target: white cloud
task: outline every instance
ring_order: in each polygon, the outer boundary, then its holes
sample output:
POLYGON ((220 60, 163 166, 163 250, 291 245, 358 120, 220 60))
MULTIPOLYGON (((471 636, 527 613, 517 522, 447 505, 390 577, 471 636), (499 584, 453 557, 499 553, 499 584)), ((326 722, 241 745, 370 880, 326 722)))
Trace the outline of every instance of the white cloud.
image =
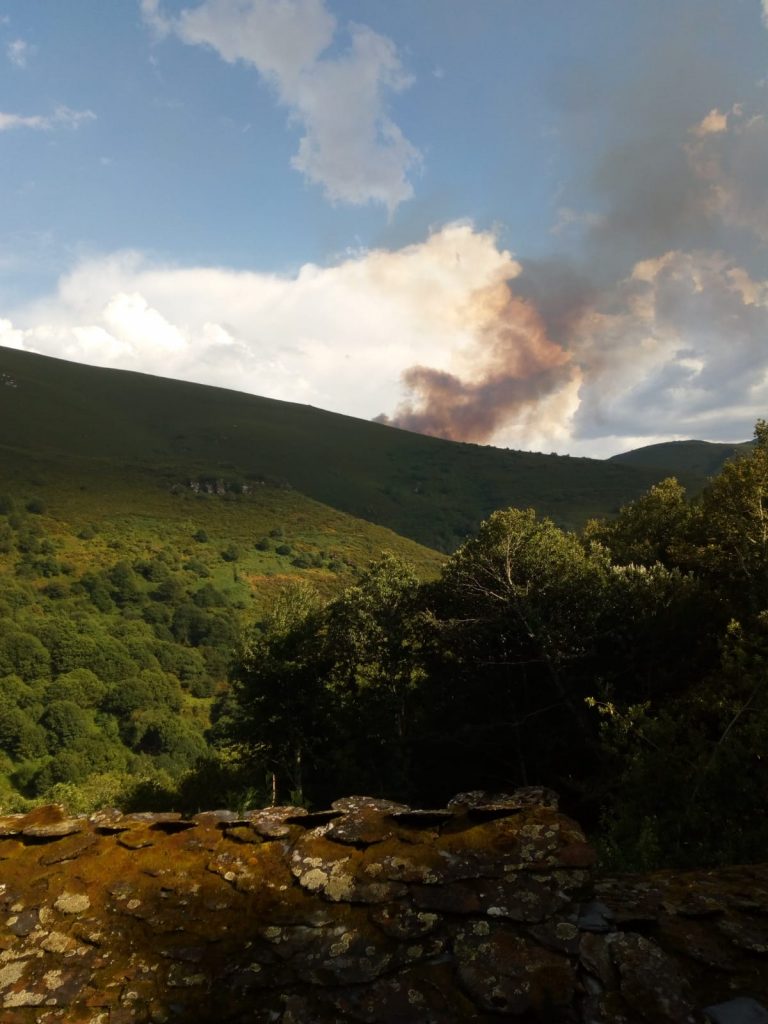
POLYGON ((145 23, 153 32, 157 39, 162 39, 171 32, 171 22, 161 13, 159 4, 160 0, 139 0, 139 4, 142 17, 145 23))
POLYGON ((25 344, 24 332, 14 328, 12 322, 6 319, 0 318, 0 346, 6 347, 19 350, 24 350, 25 344))
POLYGON ((228 63, 241 61, 254 67, 270 85, 304 131, 292 166, 323 188, 329 200, 357 204, 380 202, 391 210, 414 193, 409 176, 418 166, 421 156, 388 114, 387 98, 411 85, 391 40, 362 25, 349 25, 350 44, 346 52, 330 55, 326 52, 339 39, 338 24, 322 0, 206 0, 196 7, 185 9, 176 19, 164 15, 158 0, 140 0, 144 19, 159 37, 174 33, 187 44, 210 46, 228 63))
POLYGON ((26 69, 30 57, 35 52, 35 48, 22 39, 15 39, 7 44, 6 49, 6 54, 10 62, 20 69, 26 69))
MULTIPOLYGON (((326 267, 307 264, 291 277, 204 267, 159 266, 137 253, 122 253, 82 263, 61 280, 55 293, 34 304, 1 311, 0 343, 80 361, 227 387, 367 418, 396 411, 405 397, 403 373, 417 365, 458 382, 459 400, 508 402, 510 413, 497 417, 493 443, 525 448, 605 454, 658 440, 694 436, 735 440, 749 435, 754 420, 768 409, 768 285, 720 254, 674 252, 643 262, 579 316, 570 329, 567 349, 547 338, 542 315, 513 292, 521 266, 489 233, 452 223, 421 242, 395 251, 358 252, 326 267)), ((467 410, 458 404, 457 421, 467 410)))
POLYGON ((137 254, 122 254, 84 263, 61 280, 54 296, 9 313, 27 348, 72 359, 219 385, 292 401, 305 402, 367 418, 396 405, 401 395, 400 371, 418 360, 449 369, 474 340, 483 316, 473 305, 474 296, 516 274, 519 268, 508 252, 498 249, 494 238, 464 225, 450 225, 421 243, 398 250, 362 253, 325 268, 307 264, 293 277, 207 268, 180 268, 155 266, 137 254))
POLYGON ((77 129, 83 124, 96 119, 96 114, 89 110, 77 111, 65 106, 58 106, 52 115, 33 115, 29 116, 0 112, 0 132, 20 128, 47 131, 62 128, 77 129))
POLYGON ((603 303, 589 311, 577 329, 573 353, 582 371, 581 404, 575 419, 575 432, 585 438, 607 435, 630 437, 693 437, 732 439, 749 436, 753 422, 768 409, 768 281, 756 280, 721 254, 709 252, 670 252, 661 257, 638 263, 629 277, 615 287, 603 303))

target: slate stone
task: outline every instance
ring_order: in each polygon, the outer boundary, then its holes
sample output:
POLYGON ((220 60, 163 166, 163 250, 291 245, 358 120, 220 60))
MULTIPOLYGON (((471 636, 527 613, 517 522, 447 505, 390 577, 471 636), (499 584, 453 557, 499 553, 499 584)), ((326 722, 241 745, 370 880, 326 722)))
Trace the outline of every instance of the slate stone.
POLYGON ((451 1024, 508 1019, 580 1024, 702 1024, 707 1005, 710 1024, 768 1024, 764 1016, 743 1016, 768 1005, 768 954, 763 951, 768 927, 768 865, 602 879, 592 885, 591 851, 578 824, 555 811, 547 794, 535 789, 511 794, 462 794, 445 810, 411 812, 392 802, 352 796, 315 815, 294 807, 182 817, 101 812, 87 820, 70 818, 58 806, 0 819, 11 834, 0 840, 0 851, 9 850, 0 870, 0 1024, 109 1024, 122 1020, 137 1024, 247 1024, 451 1024), (53 826, 53 835, 23 836, 22 831, 53 826), (605 931, 580 930, 594 916, 605 931), (82 830, 56 836, 74 819, 82 830))
POLYGON ((717 929, 730 940, 737 947, 752 953, 761 954, 768 954, 768 921, 762 922, 742 918, 738 919, 728 918, 717 921, 717 929))
POLYGON ((238 815, 232 811, 223 809, 201 812, 194 815, 191 820, 195 825, 206 827, 216 827, 220 825, 227 825, 232 823, 237 820, 241 820, 242 816, 238 815))
POLYGON ((412 810, 398 811, 391 813, 391 818, 400 825, 417 829, 434 829, 439 828, 454 818, 454 811, 447 809, 414 809, 412 810))
POLYGON ((233 827, 227 827, 223 830, 224 836, 228 839, 239 843, 250 844, 257 844, 262 842, 262 837, 249 825, 237 825, 233 827))
POLYGON ((455 944, 459 982, 478 1006, 486 1011, 511 1015, 536 1014, 568 1006, 574 1000, 576 980, 574 968, 570 959, 547 950, 503 927, 477 922, 469 928, 458 933, 455 944))
POLYGON ((374 811, 384 815, 394 812, 410 810, 407 805, 386 799, 364 796, 351 796, 338 799, 332 802, 331 809, 345 813, 355 812, 364 808, 374 811))
POLYGON ((100 834, 115 834, 123 831, 127 831, 132 827, 130 823, 126 821, 121 811, 114 808, 107 808, 96 812, 91 815, 88 820, 90 825, 100 834))
POLYGON ((610 932, 614 927, 615 915, 612 910, 600 901, 592 901, 580 907, 576 923, 578 928, 583 931, 599 933, 610 932))
POLYGON ((85 826, 85 822, 77 819, 67 819, 62 821, 29 825, 23 829, 22 834, 25 838, 40 839, 58 839, 82 832, 85 826))
POLYGON ((347 845, 357 845, 364 846, 380 843, 395 836, 395 826, 384 817, 379 809, 368 805, 363 804, 346 810, 341 818, 333 821, 325 833, 326 838, 332 841, 347 845))
POLYGON ((768 1010, 760 1003, 750 997, 740 997, 718 1004, 706 1007, 704 1012, 711 1024, 768 1024, 768 1010))
POLYGON ((137 850, 152 846, 156 843, 156 838, 146 829, 121 832, 117 837, 117 843, 124 848, 131 850, 137 850))
POLYGON ((18 915, 14 915, 5 923, 9 931, 14 935, 21 937, 25 937, 32 933, 38 926, 39 922, 39 913, 37 908, 32 907, 21 911, 18 915))
POLYGON ((305 829, 315 829, 328 824, 343 816, 342 812, 331 810, 319 811, 312 813, 307 812, 302 809, 302 813, 289 815, 284 820, 286 824, 298 825, 305 829))
POLYGON ((290 836, 294 825, 286 823, 290 819, 294 824, 297 819, 306 817, 308 812, 304 808, 296 807, 271 807, 248 814, 248 821, 258 834, 267 839, 277 839, 290 836))
POLYGON ((98 845, 98 840, 96 836, 88 833, 80 833, 75 836, 52 845, 39 857, 39 863, 43 866, 51 866, 64 863, 78 858, 98 845))
POLYGON ((513 811, 533 807, 543 807, 554 810, 558 810, 559 800, 558 795, 552 790, 545 787, 535 786, 517 788, 510 793, 481 791, 472 791, 458 794, 448 802, 448 807, 452 809, 478 810, 489 807, 502 808, 513 811))
POLYGON ((545 879, 516 876, 505 880, 490 879, 466 882, 455 882, 443 885, 412 887, 412 899, 417 908, 444 913, 481 914, 496 919, 506 919, 519 922, 536 923, 556 913, 567 905, 568 900, 556 885, 545 879))
POLYGON ((691 988, 675 961, 653 942, 643 936, 621 932, 614 932, 605 938, 610 950, 611 959, 619 974, 619 986, 622 997, 633 1012, 660 1024, 680 1024, 694 1011, 695 1001, 691 988))

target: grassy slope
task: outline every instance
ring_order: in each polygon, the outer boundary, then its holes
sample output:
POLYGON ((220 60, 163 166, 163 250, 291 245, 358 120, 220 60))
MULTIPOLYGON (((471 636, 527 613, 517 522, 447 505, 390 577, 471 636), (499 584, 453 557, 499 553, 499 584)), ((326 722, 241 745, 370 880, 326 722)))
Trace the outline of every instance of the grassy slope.
MULTIPOLYGON (((290 490, 267 486, 257 487, 252 495, 198 495, 184 487, 172 492, 164 475, 136 467, 116 468, 109 460, 33 457, 0 448, 0 491, 14 496, 18 503, 34 498, 43 500, 46 512, 38 519, 58 545, 57 558, 73 566, 76 575, 110 566, 120 560, 134 561, 149 557, 166 548, 202 563, 210 573, 209 582, 229 593, 234 601, 252 603, 255 612, 268 603, 276 588, 298 575, 311 581, 321 593, 331 594, 385 550, 395 552, 415 565, 423 576, 436 574, 441 558, 438 554, 383 527, 361 521, 290 490), (292 561, 296 558, 323 560, 320 567, 295 567, 292 561), (226 561, 221 554, 234 543, 240 554, 235 561, 226 561), (276 547, 282 544, 290 545, 290 555, 277 554, 276 547), (255 545, 266 537, 270 549, 262 552, 255 545), (202 543, 194 537, 202 529, 209 539, 202 543), (279 530, 281 537, 269 537, 279 530)), ((13 556, 0 556, 0 571, 13 572, 13 556)))
POLYGON ((709 477, 718 473, 725 461, 735 456, 748 452, 753 445, 752 441, 737 443, 720 443, 697 440, 687 440, 650 445, 613 456, 608 462, 660 470, 667 474, 683 475, 692 473, 704 477, 709 477))
MULTIPOLYGON (((329 506, 389 528, 430 547, 451 550, 494 509, 510 505, 531 506, 564 526, 579 527, 588 517, 609 514, 648 488, 660 475, 657 469, 608 462, 510 451, 431 438, 303 406, 139 374, 96 368, 0 348, 0 445, 20 456, 101 460, 101 465, 122 475, 144 471, 167 486, 196 475, 259 477, 285 482, 295 490, 329 506)), ((682 474, 686 483, 697 487, 699 478, 682 474)))

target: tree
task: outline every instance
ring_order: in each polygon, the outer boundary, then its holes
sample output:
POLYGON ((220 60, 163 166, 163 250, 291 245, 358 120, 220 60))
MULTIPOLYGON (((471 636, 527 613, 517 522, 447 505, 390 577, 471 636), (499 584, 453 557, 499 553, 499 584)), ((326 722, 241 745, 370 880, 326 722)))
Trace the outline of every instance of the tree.
POLYGON ((351 788, 406 797, 414 788, 412 764, 421 718, 418 701, 422 672, 420 660, 425 624, 419 613, 419 583, 408 567, 389 554, 373 564, 356 584, 324 607, 306 583, 285 590, 259 630, 248 638, 235 664, 232 690, 215 706, 213 735, 219 743, 233 743, 254 766, 273 774, 279 790, 306 794, 316 800, 330 800, 351 788))
POLYGON ((41 757, 46 751, 45 732, 26 711, 14 705, 6 697, 0 697, 0 750, 15 760, 23 760, 41 757))
POLYGON ((687 501, 685 489, 673 476, 655 485, 642 497, 625 505, 614 519, 606 521, 590 521, 584 531, 585 541, 596 541, 609 549, 613 562, 624 565, 633 564, 647 566, 660 563, 668 567, 689 567, 692 561, 692 533, 698 527, 699 509, 687 501))
POLYGON ((729 460, 702 494, 702 528, 700 556, 703 570, 727 588, 729 598, 748 614, 754 614, 768 606, 768 422, 759 419, 755 428, 755 444, 750 454, 729 460))
POLYGON ((86 711, 71 700, 56 700, 49 704, 41 717, 40 724, 45 728, 48 738, 48 746, 52 753, 71 747, 92 728, 92 720, 86 711))
POLYGON ((107 691, 107 686, 90 669, 79 668, 66 673, 61 674, 47 687, 46 698, 48 702, 59 701, 71 701, 83 708, 96 708, 103 699, 107 691))
POLYGON ((35 635, 5 623, 0 640, 0 676, 16 674, 27 681, 50 674, 50 656, 42 642, 35 635))
MULTIPOLYGON (((432 646, 434 661, 428 668, 437 731, 429 774, 436 774, 438 764, 470 766, 470 785, 506 786, 544 781, 562 788, 570 786, 575 759, 587 764, 594 755, 594 731, 582 703, 589 690, 602 628, 601 617, 610 592, 608 557, 599 549, 585 549, 574 535, 561 531, 548 519, 538 520, 533 510, 510 509, 495 513, 481 526, 478 536, 468 542, 451 558, 434 588, 433 611, 439 641, 432 646)), ((453 786, 462 781, 457 772, 453 786)))
POLYGON ((244 637, 234 663, 231 692, 214 708, 212 739, 220 744, 233 745, 246 763, 272 775, 275 798, 279 786, 302 799, 305 765, 312 762, 316 746, 333 733, 329 704, 321 682, 318 638, 321 628, 320 604, 316 592, 304 583, 282 590, 259 630, 244 637))

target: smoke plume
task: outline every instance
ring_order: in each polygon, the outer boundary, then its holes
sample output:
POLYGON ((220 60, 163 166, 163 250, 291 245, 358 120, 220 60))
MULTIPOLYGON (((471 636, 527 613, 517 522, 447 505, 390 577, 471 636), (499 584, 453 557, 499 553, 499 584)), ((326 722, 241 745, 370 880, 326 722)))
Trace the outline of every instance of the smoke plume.
POLYGON ((699 436, 731 441, 749 436, 754 420, 768 410, 768 267, 765 260, 768 241, 768 82, 749 81, 735 52, 736 39, 721 26, 722 61, 706 60, 723 6, 714 0, 686 1, 664 10, 665 38, 652 41, 653 70, 644 62, 617 89, 601 90, 591 68, 575 66, 554 72, 550 96, 563 146, 589 150, 584 140, 602 138, 590 161, 559 195, 551 234, 569 246, 569 256, 530 260, 518 254, 518 270, 503 286, 503 302, 480 293, 486 313, 469 349, 452 355, 453 366, 413 364, 400 375, 406 397, 386 423, 455 440, 530 444, 534 435, 573 451, 594 449, 599 438, 609 451, 666 438, 699 436))
POLYGON ((486 442, 511 418, 520 414, 524 408, 561 387, 571 376, 570 355, 548 337, 541 315, 533 305, 514 295, 507 284, 495 288, 483 290, 473 298, 472 314, 482 322, 474 345, 462 355, 466 368, 463 374, 417 365, 405 370, 402 380, 409 394, 392 418, 381 415, 378 420, 405 429, 455 440, 486 442))

